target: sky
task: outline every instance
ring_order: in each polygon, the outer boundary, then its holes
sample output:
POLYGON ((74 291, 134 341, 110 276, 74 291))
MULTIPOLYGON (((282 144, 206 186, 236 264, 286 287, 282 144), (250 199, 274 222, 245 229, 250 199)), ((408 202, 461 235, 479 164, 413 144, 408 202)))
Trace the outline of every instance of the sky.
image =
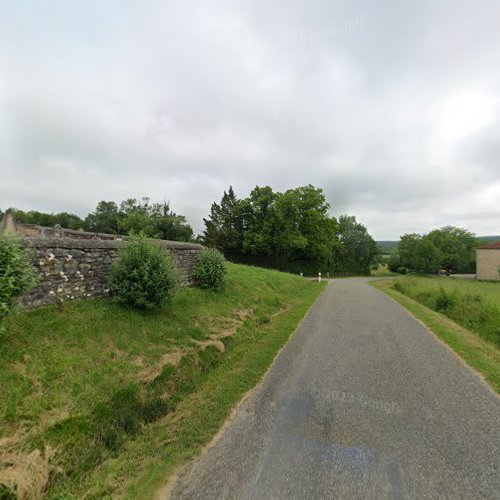
POLYGON ((246 197, 254 186, 271 185, 277 192, 308 184, 323 188, 333 215, 354 214, 377 240, 394 239, 407 232, 424 233, 447 224, 464 227, 479 235, 500 234, 500 2, 496 0, 343 1, 327 0, 152 1, 102 0, 0 0, 0 206, 53 212, 68 211, 84 216, 101 201, 147 196, 154 201, 170 201, 173 211, 184 214, 198 234, 211 207, 231 184, 239 197, 246 197))

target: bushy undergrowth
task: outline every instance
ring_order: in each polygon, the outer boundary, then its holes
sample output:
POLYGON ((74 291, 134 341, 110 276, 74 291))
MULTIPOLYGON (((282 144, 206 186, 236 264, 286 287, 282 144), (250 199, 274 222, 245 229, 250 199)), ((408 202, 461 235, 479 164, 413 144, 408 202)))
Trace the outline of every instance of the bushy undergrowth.
POLYGON ((202 288, 212 289, 217 291, 222 289, 225 283, 227 272, 226 262, 224 257, 217 249, 205 249, 198 258, 193 273, 193 278, 198 286, 202 288))
POLYGON ((500 347, 500 307, 494 301, 479 293, 473 293, 461 289, 459 283, 454 287, 446 287, 437 285, 426 278, 408 278, 396 281, 392 288, 414 299, 433 310, 441 313, 477 334, 484 339, 500 347))
POLYGON ((0 332, 2 327, 1 323, 4 318, 12 312, 16 299, 31 289, 35 283, 35 271, 29 260, 27 253, 13 236, 2 236, 0 239, 0 332))
POLYGON ((141 309, 152 309, 159 306, 166 300, 172 296, 178 283, 178 279, 173 258, 154 241, 141 237, 134 237, 120 251, 117 259, 113 265, 111 277, 111 288, 122 303, 141 309))

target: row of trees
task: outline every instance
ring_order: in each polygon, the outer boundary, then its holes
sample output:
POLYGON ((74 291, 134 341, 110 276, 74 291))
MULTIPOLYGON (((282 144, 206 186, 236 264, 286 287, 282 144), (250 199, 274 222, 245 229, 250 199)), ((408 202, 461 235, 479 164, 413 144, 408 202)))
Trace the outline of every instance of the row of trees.
POLYGON ((168 202, 152 203, 149 198, 145 197, 139 200, 133 198, 125 200, 118 204, 112 201, 102 201, 98 203, 95 210, 83 219, 74 214, 66 212, 51 214, 35 211, 24 211, 13 208, 12 213, 15 220, 25 224, 35 224, 43 226, 53 226, 58 224, 62 227, 76 230, 82 228, 88 231, 115 234, 137 234, 141 233, 148 237, 179 241, 189 241, 193 239, 193 231, 183 215, 178 215, 171 210, 168 202))
POLYGON ((204 219, 205 229, 201 240, 205 245, 217 248, 229 259, 233 261, 249 263, 298 273, 315 274, 320 271, 338 273, 369 274, 370 265, 379 253, 375 242, 364 226, 356 221, 355 217, 344 215, 337 219, 328 215, 330 207, 322 190, 311 185, 288 190, 284 193, 276 192, 269 186, 255 187, 247 198, 241 199, 236 196, 232 187, 224 193, 220 203, 212 203, 209 217, 204 219))
MULTIPOLYGON (((277 193, 269 186, 255 187, 246 199, 237 198, 231 186, 224 194, 220 203, 213 203, 208 217, 204 219, 205 230, 198 240, 206 246, 219 249, 229 260, 285 270, 292 272, 310 274, 322 273, 368 274, 379 253, 375 242, 365 227, 352 216, 342 215, 339 219, 329 216, 330 207, 322 190, 309 185, 277 193)), ((74 214, 64 212, 55 214, 13 209, 14 219, 21 223, 51 226, 58 224, 65 228, 115 234, 142 234, 147 237, 181 241, 193 241, 193 230, 184 217, 173 212, 168 203, 153 203, 149 198, 135 199, 131 198, 118 204, 112 201, 102 201, 97 204, 96 209, 83 219, 74 214)))
POLYGON ((398 245, 397 252, 390 257, 389 270, 396 271, 411 270, 426 273, 436 273, 440 270, 458 273, 468 273, 475 272, 475 252, 478 242, 474 234, 464 229, 451 226, 446 226, 423 235, 415 233, 402 235, 398 245))

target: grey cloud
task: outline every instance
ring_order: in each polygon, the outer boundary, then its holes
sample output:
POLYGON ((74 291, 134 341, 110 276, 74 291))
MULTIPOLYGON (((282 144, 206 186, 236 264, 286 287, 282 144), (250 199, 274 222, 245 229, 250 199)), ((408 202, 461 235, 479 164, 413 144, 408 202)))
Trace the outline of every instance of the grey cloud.
POLYGON ((281 190, 310 182, 325 189, 335 215, 348 211, 356 215, 378 239, 396 238, 404 232, 423 231, 453 222, 480 233, 500 233, 495 198, 500 197, 498 114, 471 116, 478 124, 472 131, 466 125, 478 99, 500 107, 500 74, 494 62, 500 59, 500 37, 496 24, 500 10, 495 0, 454 2, 450 0, 414 2, 329 1, 255 2, 126 2, 24 2, 0 3, 0 166, 3 181, 0 185, 0 208, 12 205, 27 209, 90 211, 99 200, 145 195, 170 200, 175 211, 186 214, 197 231, 202 230, 202 219, 229 184, 243 197, 257 184, 281 190))

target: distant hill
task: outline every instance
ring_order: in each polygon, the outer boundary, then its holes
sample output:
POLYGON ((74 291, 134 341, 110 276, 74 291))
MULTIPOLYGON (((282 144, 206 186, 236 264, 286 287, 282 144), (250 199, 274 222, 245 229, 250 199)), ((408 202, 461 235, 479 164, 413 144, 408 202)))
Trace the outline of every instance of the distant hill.
POLYGON ((479 244, 484 244, 500 241, 500 235, 495 235, 497 236, 481 236, 477 237, 479 244))
MULTIPOLYGON (((377 245, 380 250, 381 254, 385 255, 389 255, 393 253, 396 249, 399 242, 399 240, 383 240, 381 241, 376 241, 377 245)), ((492 235, 488 236, 477 236, 478 245, 480 245, 500 241, 500 235, 492 235)))
POLYGON ((388 255, 392 253, 396 250, 399 240, 392 241, 390 240, 385 240, 383 241, 378 241, 376 242, 381 254, 385 254, 388 255))

